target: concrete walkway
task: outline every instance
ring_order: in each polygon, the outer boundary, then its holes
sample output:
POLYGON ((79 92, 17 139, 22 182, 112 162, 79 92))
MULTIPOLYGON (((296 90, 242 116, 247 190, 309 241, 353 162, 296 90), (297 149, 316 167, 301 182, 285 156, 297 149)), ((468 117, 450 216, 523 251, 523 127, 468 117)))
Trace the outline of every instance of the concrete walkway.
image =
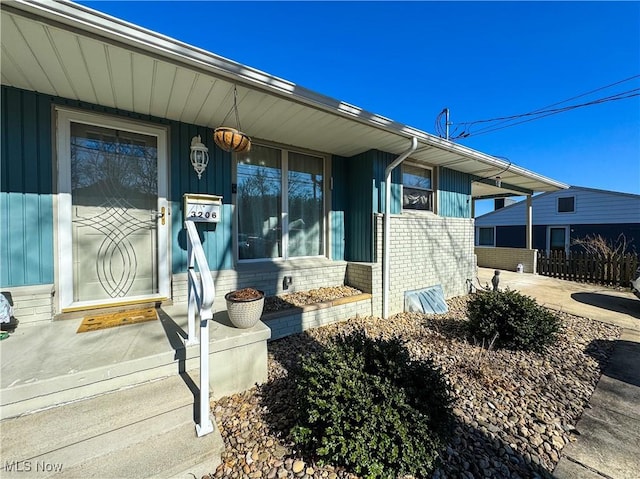
MULTIPOLYGON (((500 271, 500 289, 508 287, 535 298, 539 303, 554 309, 612 324, 623 328, 621 336, 614 346, 614 350, 590 400, 589 405, 576 426, 578 432, 577 441, 567 444, 562 452, 562 456, 553 474, 558 479, 637 479, 640 475, 640 301, 633 294, 597 286, 570 282, 536 275, 500 271)), ((480 267, 478 278, 482 285, 492 280, 493 270, 480 267)))

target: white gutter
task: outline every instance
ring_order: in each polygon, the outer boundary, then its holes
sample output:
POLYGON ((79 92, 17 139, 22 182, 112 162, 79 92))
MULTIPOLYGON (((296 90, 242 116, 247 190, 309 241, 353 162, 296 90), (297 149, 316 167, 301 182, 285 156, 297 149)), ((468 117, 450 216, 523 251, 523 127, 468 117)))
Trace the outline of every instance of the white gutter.
POLYGON ((390 242, 390 215, 391 193, 391 172, 406 159, 410 154, 416 150, 418 143, 418 139, 414 136, 411 140, 411 146, 390 164, 385 170, 385 209, 383 223, 384 238, 383 239, 383 318, 386 319, 388 315, 388 307, 390 264, 389 250, 390 242))

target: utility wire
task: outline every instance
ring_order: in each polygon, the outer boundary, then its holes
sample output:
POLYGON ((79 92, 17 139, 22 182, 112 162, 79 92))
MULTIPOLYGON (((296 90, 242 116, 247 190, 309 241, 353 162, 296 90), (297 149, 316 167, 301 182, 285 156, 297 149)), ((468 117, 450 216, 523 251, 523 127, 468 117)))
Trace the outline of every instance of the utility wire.
MULTIPOLYGON (((501 117, 490 119, 455 123, 456 127, 450 139, 453 140, 487 133, 530 121, 547 116, 578 108, 611 101, 615 101, 630 98, 640 95, 638 88, 627 91, 581 104, 562 107, 563 108, 551 109, 553 107, 594 93, 635 79, 640 77, 640 75, 636 75, 613 83, 569 98, 523 114, 501 117), (494 122, 499 122, 483 128, 478 131, 473 133, 469 131, 471 126, 482 123, 491 123, 494 122), (527 117, 528 116, 536 116, 532 118, 519 122, 511 122, 516 119, 527 117), (462 127, 462 132, 456 136, 455 133, 462 127), (510 123, 502 127, 498 128, 499 125, 503 125, 506 123, 510 123)), ((441 111, 436 120, 436 130, 442 137, 442 132, 439 122, 443 113, 441 111)))
POLYGON ((640 77, 640 75, 636 75, 626 79, 583 93, 569 98, 540 108, 524 114, 496 118, 484 120, 480 120, 469 122, 459 122, 459 124, 471 125, 475 124, 520 117, 520 116, 529 115, 536 113, 541 112, 550 108, 567 102, 611 87, 640 77))
POLYGON ((563 108, 540 111, 541 112, 534 114, 530 113, 516 116, 512 119, 523 118, 529 116, 533 116, 535 117, 524 120, 510 123, 506 125, 498 127, 497 124, 483 128, 473 133, 466 134, 464 137, 480 135, 496 131, 549 116, 579 108, 592 105, 631 98, 633 97, 640 96, 640 88, 633 90, 609 97, 604 98, 581 104, 569 106, 563 108))

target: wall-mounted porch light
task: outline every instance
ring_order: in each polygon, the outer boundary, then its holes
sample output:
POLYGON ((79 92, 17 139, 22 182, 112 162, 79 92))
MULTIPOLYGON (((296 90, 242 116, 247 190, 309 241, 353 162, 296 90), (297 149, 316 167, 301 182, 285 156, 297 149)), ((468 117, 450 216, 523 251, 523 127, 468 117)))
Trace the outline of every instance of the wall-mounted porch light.
POLYGON ((191 142, 190 153, 190 157, 191 163, 195 171, 198 175, 198 177, 200 180, 202 174, 206 168, 209 160, 208 149, 201 141, 201 136, 197 135, 192 138, 191 142))
POLYGON ((501 178, 500 176, 496 176, 495 181, 495 183, 496 187, 501 187, 501 178))

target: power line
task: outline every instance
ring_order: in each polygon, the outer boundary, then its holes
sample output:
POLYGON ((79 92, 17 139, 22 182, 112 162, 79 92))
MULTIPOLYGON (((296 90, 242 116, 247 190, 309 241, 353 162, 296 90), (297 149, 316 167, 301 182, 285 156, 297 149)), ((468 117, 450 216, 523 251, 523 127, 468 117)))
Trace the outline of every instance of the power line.
POLYGON ((526 115, 530 115, 550 108, 567 102, 611 87, 640 77, 640 75, 635 75, 625 79, 578 95, 569 98, 540 108, 524 114, 496 118, 484 120, 478 120, 470 122, 458 122, 461 124, 471 125, 473 124, 489 122, 506 119, 515 118, 526 115))
MULTIPOLYGON (((589 91, 523 114, 499 117, 483 120, 479 120, 468 122, 458 122, 454 124, 455 126, 454 132, 451 136, 451 140, 484 134, 517 125, 562 112, 597 104, 631 98, 640 95, 640 87, 580 104, 566 106, 559 108, 551 108, 559 105, 632 80, 640 77, 640 75, 635 75, 628 78, 589 91), (493 123, 495 124, 486 126, 475 132, 470 131, 471 127, 481 123, 493 123), (514 122, 514 120, 528 117, 533 117, 522 121, 514 122), (462 128, 462 132, 456 136, 456 133, 462 128)), ((444 110, 438 116, 436 120, 436 132, 442 137, 442 131, 440 123, 444 110)))
MULTIPOLYGON (((640 96, 640 88, 632 90, 611 97, 607 97, 582 104, 568 106, 563 108, 541 111, 532 118, 512 123, 502 126, 495 125, 483 128, 474 133, 467 134, 464 137, 481 135, 510 127, 560 113, 587 106, 621 100, 630 98, 640 96)), ((521 118, 528 116, 532 116, 534 114, 525 114, 514 117, 514 119, 521 118)))

